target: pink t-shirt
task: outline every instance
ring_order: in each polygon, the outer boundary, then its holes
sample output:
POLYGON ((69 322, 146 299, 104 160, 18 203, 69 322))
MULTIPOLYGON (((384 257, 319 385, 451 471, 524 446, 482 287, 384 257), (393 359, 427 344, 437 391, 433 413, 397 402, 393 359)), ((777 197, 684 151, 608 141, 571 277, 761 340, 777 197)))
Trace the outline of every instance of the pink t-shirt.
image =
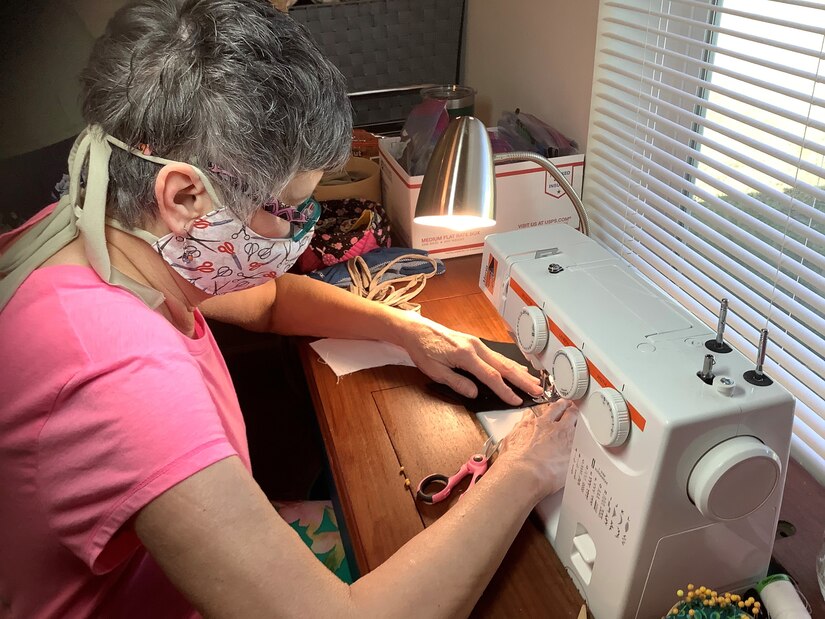
POLYGON ((0 314, 0 617, 189 617, 196 613, 164 575, 133 532, 132 517, 144 506, 176 484, 217 461, 237 454, 249 469, 249 458, 242 415, 226 365, 201 314, 196 312, 196 337, 190 340, 132 294, 105 284, 89 267, 64 265, 41 268, 30 275, 0 314))

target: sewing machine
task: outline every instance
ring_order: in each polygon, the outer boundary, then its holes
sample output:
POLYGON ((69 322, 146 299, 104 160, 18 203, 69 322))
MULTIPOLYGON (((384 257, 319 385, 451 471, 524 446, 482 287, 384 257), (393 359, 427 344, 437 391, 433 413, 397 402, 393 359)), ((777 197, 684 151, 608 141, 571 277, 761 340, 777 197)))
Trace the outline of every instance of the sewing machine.
MULTIPOLYGON (((676 591, 690 583, 712 586, 718 591, 743 591, 765 576, 770 559, 784 485, 793 420, 794 398, 761 370, 767 336, 764 332, 756 366, 723 341, 725 304, 716 333, 637 274, 627 263, 569 226, 558 224, 486 237, 479 285, 510 327, 521 349, 538 370, 546 370, 552 392, 577 402, 580 412, 565 488, 536 507, 553 547, 597 619, 663 617, 677 600, 676 591)), ((479 414, 483 426, 494 439, 502 439, 522 415, 512 411, 479 414)))

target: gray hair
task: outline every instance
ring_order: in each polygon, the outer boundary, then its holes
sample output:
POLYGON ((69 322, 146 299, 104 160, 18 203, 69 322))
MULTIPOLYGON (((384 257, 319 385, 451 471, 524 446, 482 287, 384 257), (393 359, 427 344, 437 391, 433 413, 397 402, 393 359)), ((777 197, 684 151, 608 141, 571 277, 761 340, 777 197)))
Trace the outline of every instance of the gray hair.
MULTIPOLYGON (((303 27, 264 0, 138 0, 118 10, 95 45, 82 77, 84 119, 132 146, 149 145, 153 155, 196 164, 209 175, 225 204, 247 221, 261 204, 280 191, 296 173, 341 167, 347 160, 351 146, 352 115, 342 74, 319 51, 303 27)), ((156 212, 154 183, 159 166, 114 148, 111 158, 107 213, 125 225, 138 228, 152 221, 156 212)))

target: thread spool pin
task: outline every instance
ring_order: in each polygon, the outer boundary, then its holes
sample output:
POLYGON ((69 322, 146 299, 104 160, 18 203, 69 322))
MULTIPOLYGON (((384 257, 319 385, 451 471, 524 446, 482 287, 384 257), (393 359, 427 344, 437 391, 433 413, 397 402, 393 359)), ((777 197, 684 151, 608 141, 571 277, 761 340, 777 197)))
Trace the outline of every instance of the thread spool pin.
POLYGON ((726 298, 721 299, 717 328, 715 339, 706 341, 705 343, 705 347, 715 353, 727 353, 732 351, 732 348, 724 342, 724 332, 726 325, 726 319, 728 308, 728 299, 726 298))
POLYGON ((763 367, 766 357, 766 352, 768 341, 768 330, 763 328, 760 332, 757 354, 756 365, 754 370, 750 370, 743 375, 744 379, 749 383, 758 386, 768 386, 774 382, 763 372, 763 367))

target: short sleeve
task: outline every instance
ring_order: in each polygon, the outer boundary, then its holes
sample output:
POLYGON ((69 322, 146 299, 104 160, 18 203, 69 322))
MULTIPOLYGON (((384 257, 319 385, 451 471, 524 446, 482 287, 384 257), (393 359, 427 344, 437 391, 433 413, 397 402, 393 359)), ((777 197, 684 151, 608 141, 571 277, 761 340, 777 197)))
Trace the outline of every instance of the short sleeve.
POLYGON ((151 356, 131 355, 112 362, 92 361, 63 388, 40 434, 38 445, 38 491, 47 513, 50 526, 64 544, 97 574, 108 572, 130 556, 139 545, 137 537, 126 523, 143 507, 171 487, 217 461, 238 454, 226 436, 221 419, 197 363, 183 351, 169 350, 162 355, 153 350, 151 356))

